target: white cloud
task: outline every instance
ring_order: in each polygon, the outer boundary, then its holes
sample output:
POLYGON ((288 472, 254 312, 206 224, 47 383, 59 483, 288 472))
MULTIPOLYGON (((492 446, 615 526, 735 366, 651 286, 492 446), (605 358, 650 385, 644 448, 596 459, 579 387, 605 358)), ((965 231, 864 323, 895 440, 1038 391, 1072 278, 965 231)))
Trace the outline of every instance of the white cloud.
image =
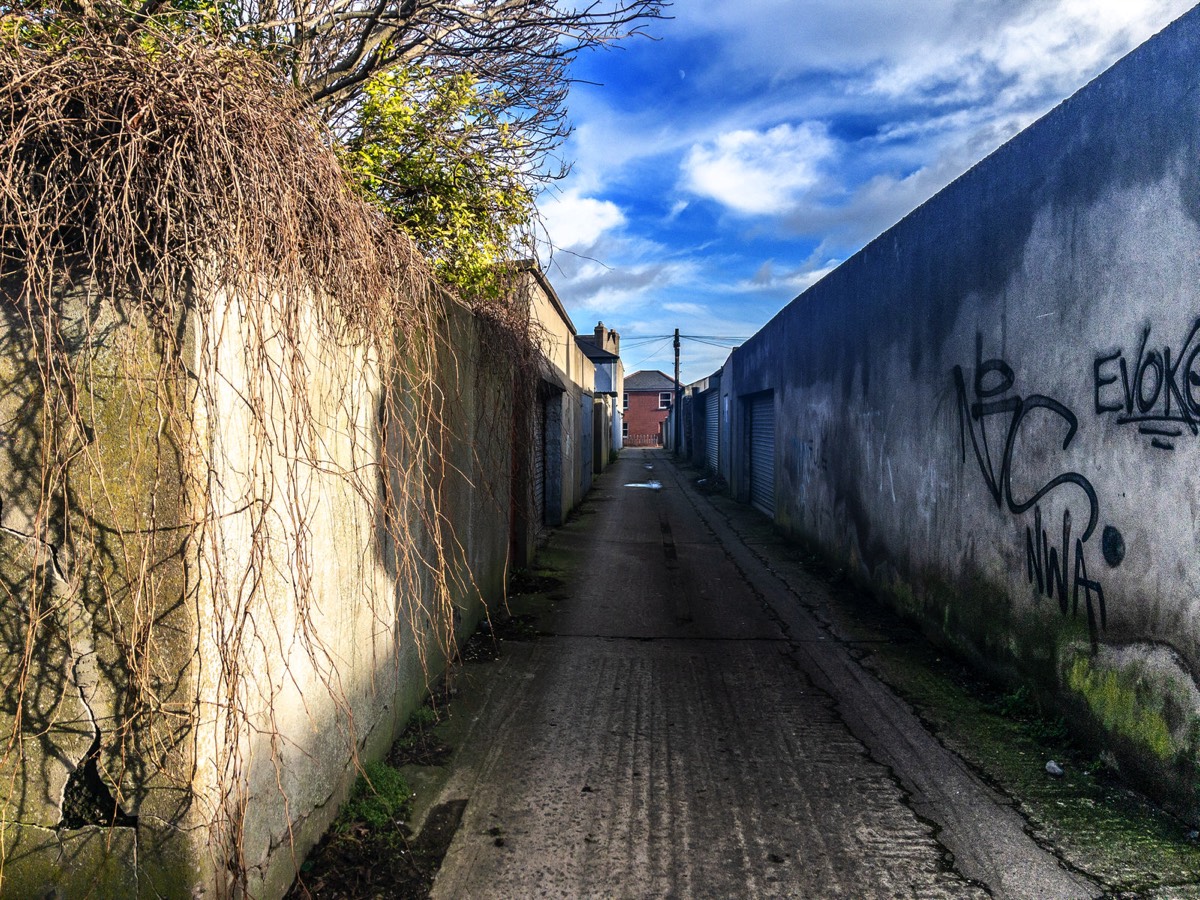
POLYGON ((714 40, 715 49, 708 77, 718 79, 744 77, 786 78, 803 71, 854 73, 877 68, 891 74, 897 87, 937 79, 944 84, 971 77, 978 64, 990 65, 1028 85, 1062 73, 1074 80, 1113 60, 1114 54, 1131 49, 1194 5, 1194 0, 921 0, 920 4, 907 0, 766 0, 691 0, 674 8, 672 28, 685 36, 714 40))
POLYGON ((667 292, 673 286, 689 281, 692 277, 691 267, 686 263, 661 263, 628 263, 590 278, 555 280, 556 287, 570 309, 577 308, 588 313, 601 312, 610 315, 617 313, 624 315, 644 311, 648 297, 667 292))
POLYGON ((760 293, 767 291, 785 293, 789 296, 798 295, 822 279, 840 264, 840 260, 811 261, 798 267, 779 270, 773 260, 768 260, 759 267, 751 278, 736 285, 735 290, 745 293, 760 293))
POLYGON ((669 249, 652 241, 617 237, 603 239, 587 251, 592 255, 587 257, 568 252, 555 254, 548 262, 548 274, 559 295, 572 313, 577 310, 590 316, 595 311, 611 317, 618 312, 623 315, 646 305, 648 297, 664 295, 679 286, 695 283, 697 265, 693 259, 673 255, 669 249))
POLYGON ((892 56, 904 57, 923 45, 940 43, 950 35, 959 9, 973 3, 995 9, 998 4, 967 0, 857 0, 849 4, 839 0, 740 0, 735 4, 725 0, 689 0, 686 9, 676 6, 677 29, 690 36, 718 39, 719 59, 715 68, 728 78, 736 74, 758 72, 783 77, 806 69, 840 71, 862 68, 892 56))
POLYGON ((824 164, 836 156, 837 146, 821 123, 808 122, 798 125, 779 125, 764 131, 740 130, 720 134, 713 141, 693 146, 682 163, 685 188, 701 196, 710 198, 737 212, 745 214, 777 214, 785 211, 820 181, 824 164))
POLYGON ((663 302, 662 309, 668 312, 692 316, 699 316, 707 313, 707 308, 700 304, 693 302, 663 302))
POLYGON ((571 107, 578 128, 565 150, 575 164, 564 194, 541 204, 555 244, 575 251, 554 256, 551 278, 570 309, 596 315, 627 333, 665 334, 684 317, 731 315, 743 321, 741 327, 689 324, 697 333, 746 334, 848 256, 1043 113, 1193 5, 1193 0, 857 0, 687 0, 672 7, 673 20, 656 26, 661 43, 630 44, 637 65, 612 77, 610 90, 583 83, 572 90, 571 107))
MULTIPOLYGON (((686 78, 695 88, 660 104, 630 106, 617 92, 579 85, 570 100, 578 128, 567 150, 576 163, 570 182, 585 194, 598 197, 615 182, 628 182, 648 159, 671 166, 683 155, 697 166, 698 192, 737 210, 730 198, 764 212, 763 194, 756 165, 741 173, 724 165, 732 151, 717 144, 743 132, 755 133, 758 144, 777 127, 805 130, 847 115, 871 117, 905 161, 904 171, 935 164, 941 151, 971 143, 978 148, 972 163, 1192 6, 1196 0, 923 0, 918 5, 909 0, 775 0, 689 0, 672 8, 673 19, 658 27, 663 47, 678 38, 704 42, 707 51, 691 60, 686 78), (728 196, 739 183, 754 191, 746 198, 728 196)), ((859 163, 847 158, 829 175, 845 182, 849 195, 859 163)), ((842 155, 858 154, 863 148, 847 143, 842 155)))
POLYGON ((610 201, 583 196, 576 190, 569 190, 538 204, 544 226, 552 244, 557 248, 570 249, 587 248, 597 243, 604 234, 623 225, 626 219, 619 207, 610 201))
POLYGON ((1040 106, 1063 97, 1192 6, 1193 0, 1059 0, 1055 2, 965 5, 951 23, 952 40, 930 41, 917 53, 881 55, 871 88, 886 96, 898 98, 919 94, 946 102, 978 102, 997 110, 1011 109, 1032 102, 1040 106))

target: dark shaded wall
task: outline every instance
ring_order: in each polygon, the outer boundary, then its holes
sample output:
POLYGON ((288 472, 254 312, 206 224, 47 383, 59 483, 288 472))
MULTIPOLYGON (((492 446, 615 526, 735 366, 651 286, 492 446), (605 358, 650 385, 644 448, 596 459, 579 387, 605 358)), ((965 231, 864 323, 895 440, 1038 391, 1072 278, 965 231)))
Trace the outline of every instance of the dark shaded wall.
POLYGON ((1144 780, 1193 810, 1200 714, 1200 591, 1197 522, 1200 489, 1200 27, 1200 10, 1191 12, 953 183, 797 299, 731 357, 721 384, 733 425, 722 436, 722 471, 739 497, 746 497, 745 397, 774 391, 776 521, 797 536, 816 543, 895 603, 991 669, 1054 693, 1144 780))

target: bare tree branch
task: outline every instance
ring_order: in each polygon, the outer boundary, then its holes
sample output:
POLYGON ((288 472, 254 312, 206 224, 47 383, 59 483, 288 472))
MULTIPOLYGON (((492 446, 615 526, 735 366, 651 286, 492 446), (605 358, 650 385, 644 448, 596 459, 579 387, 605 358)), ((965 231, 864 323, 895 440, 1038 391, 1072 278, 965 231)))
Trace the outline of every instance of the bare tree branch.
POLYGON ((428 69, 433 77, 474 76, 488 93, 492 115, 522 137, 520 169, 536 181, 561 175, 544 169, 550 151, 559 146, 570 132, 565 106, 570 62, 583 50, 605 46, 642 33, 650 21, 663 18, 670 0, 591 0, 576 5, 567 0, 254 0, 242 0, 239 34, 267 47, 326 120, 339 130, 351 132, 364 84, 375 74, 397 67, 428 69))

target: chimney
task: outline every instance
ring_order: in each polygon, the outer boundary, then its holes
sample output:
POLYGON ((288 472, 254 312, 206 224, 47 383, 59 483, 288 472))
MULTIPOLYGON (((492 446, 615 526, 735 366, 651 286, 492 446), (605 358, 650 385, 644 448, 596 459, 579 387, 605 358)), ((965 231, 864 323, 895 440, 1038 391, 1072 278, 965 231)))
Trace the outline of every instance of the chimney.
POLYGON ((619 355, 619 335, 617 332, 608 330, 601 321, 595 326, 593 343, 599 348, 613 353, 619 355))

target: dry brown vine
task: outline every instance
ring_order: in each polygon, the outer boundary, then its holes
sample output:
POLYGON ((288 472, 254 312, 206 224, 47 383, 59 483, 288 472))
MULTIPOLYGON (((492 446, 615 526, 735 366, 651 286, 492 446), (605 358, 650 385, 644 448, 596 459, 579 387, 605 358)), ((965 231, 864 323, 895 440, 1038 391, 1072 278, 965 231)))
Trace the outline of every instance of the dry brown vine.
MULTIPOLYGON (((411 243, 351 190, 323 129, 279 75, 259 57, 144 21, 135 35, 58 13, 53 31, 0 27, 0 358, 11 367, 4 377, 27 393, 2 427, 11 470, 27 474, 24 494, 38 498, 16 528, 13 508, 0 506, 0 524, 34 550, 25 563, 41 576, 0 583, 0 602, 24 613, 0 651, 12 725, 0 753, 10 810, 19 798, 25 745, 57 728, 53 703, 35 700, 43 660, 59 644, 74 666, 70 681, 81 691, 109 690, 110 716, 90 724, 99 773, 113 793, 114 814, 136 806, 166 775, 147 761, 179 754, 212 759, 220 799, 200 809, 182 777, 176 814, 213 834, 213 870, 230 873, 222 890, 243 889, 255 860, 244 857, 249 733, 268 734, 286 808, 285 736, 274 701, 291 688, 262 684, 253 664, 299 635, 298 651, 323 682, 352 753, 361 743, 337 655, 314 622, 319 553, 308 534, 319 515, 305 486, 326 475, 380 514, 381 535, 405 620, 399 629, 394 609, 379 607, 376 619, 396 643, 413 639, 426 669, 453 652, 456 600, 469 591, 471 575, 446 513, 457 436, 445 410, 461 399, 455 352, 455 298, 437 285, 411 243), (379 399, 309 388, 328 376, 311 358, 314 333, 332 353, 372 371, 383 389, 379 399), (202 635, 190 650, 189 679, 209 679, 218 702, 205 709, 162 659, 183 604, 202 635), (121 382, 127 419, 120 435, 100 431, 96 385, 121 382), (245 379, 222 386, 224 329, 240 331, 245 379), (204 422, 233 402, 244 433, 214 433, 204 422), (270 584, 285 584, 295 606, 264 620, 270 584), (355 423, 374 422, 374 445, 355 444, 355 423), (131 471, 153 487, 135 498, 125 494, 131 471), (237 473, 221 462, 231 454, 248 461, 237 473), (291 544, 277 546, 280 517, 291 544)), ((508 371, 490 413, 516 444, 537 373, 527 307, 500 304, 476 317, 487 357, 475 369, 508 371)), ((379 603, 366 574, 360 602, 379 603)))

